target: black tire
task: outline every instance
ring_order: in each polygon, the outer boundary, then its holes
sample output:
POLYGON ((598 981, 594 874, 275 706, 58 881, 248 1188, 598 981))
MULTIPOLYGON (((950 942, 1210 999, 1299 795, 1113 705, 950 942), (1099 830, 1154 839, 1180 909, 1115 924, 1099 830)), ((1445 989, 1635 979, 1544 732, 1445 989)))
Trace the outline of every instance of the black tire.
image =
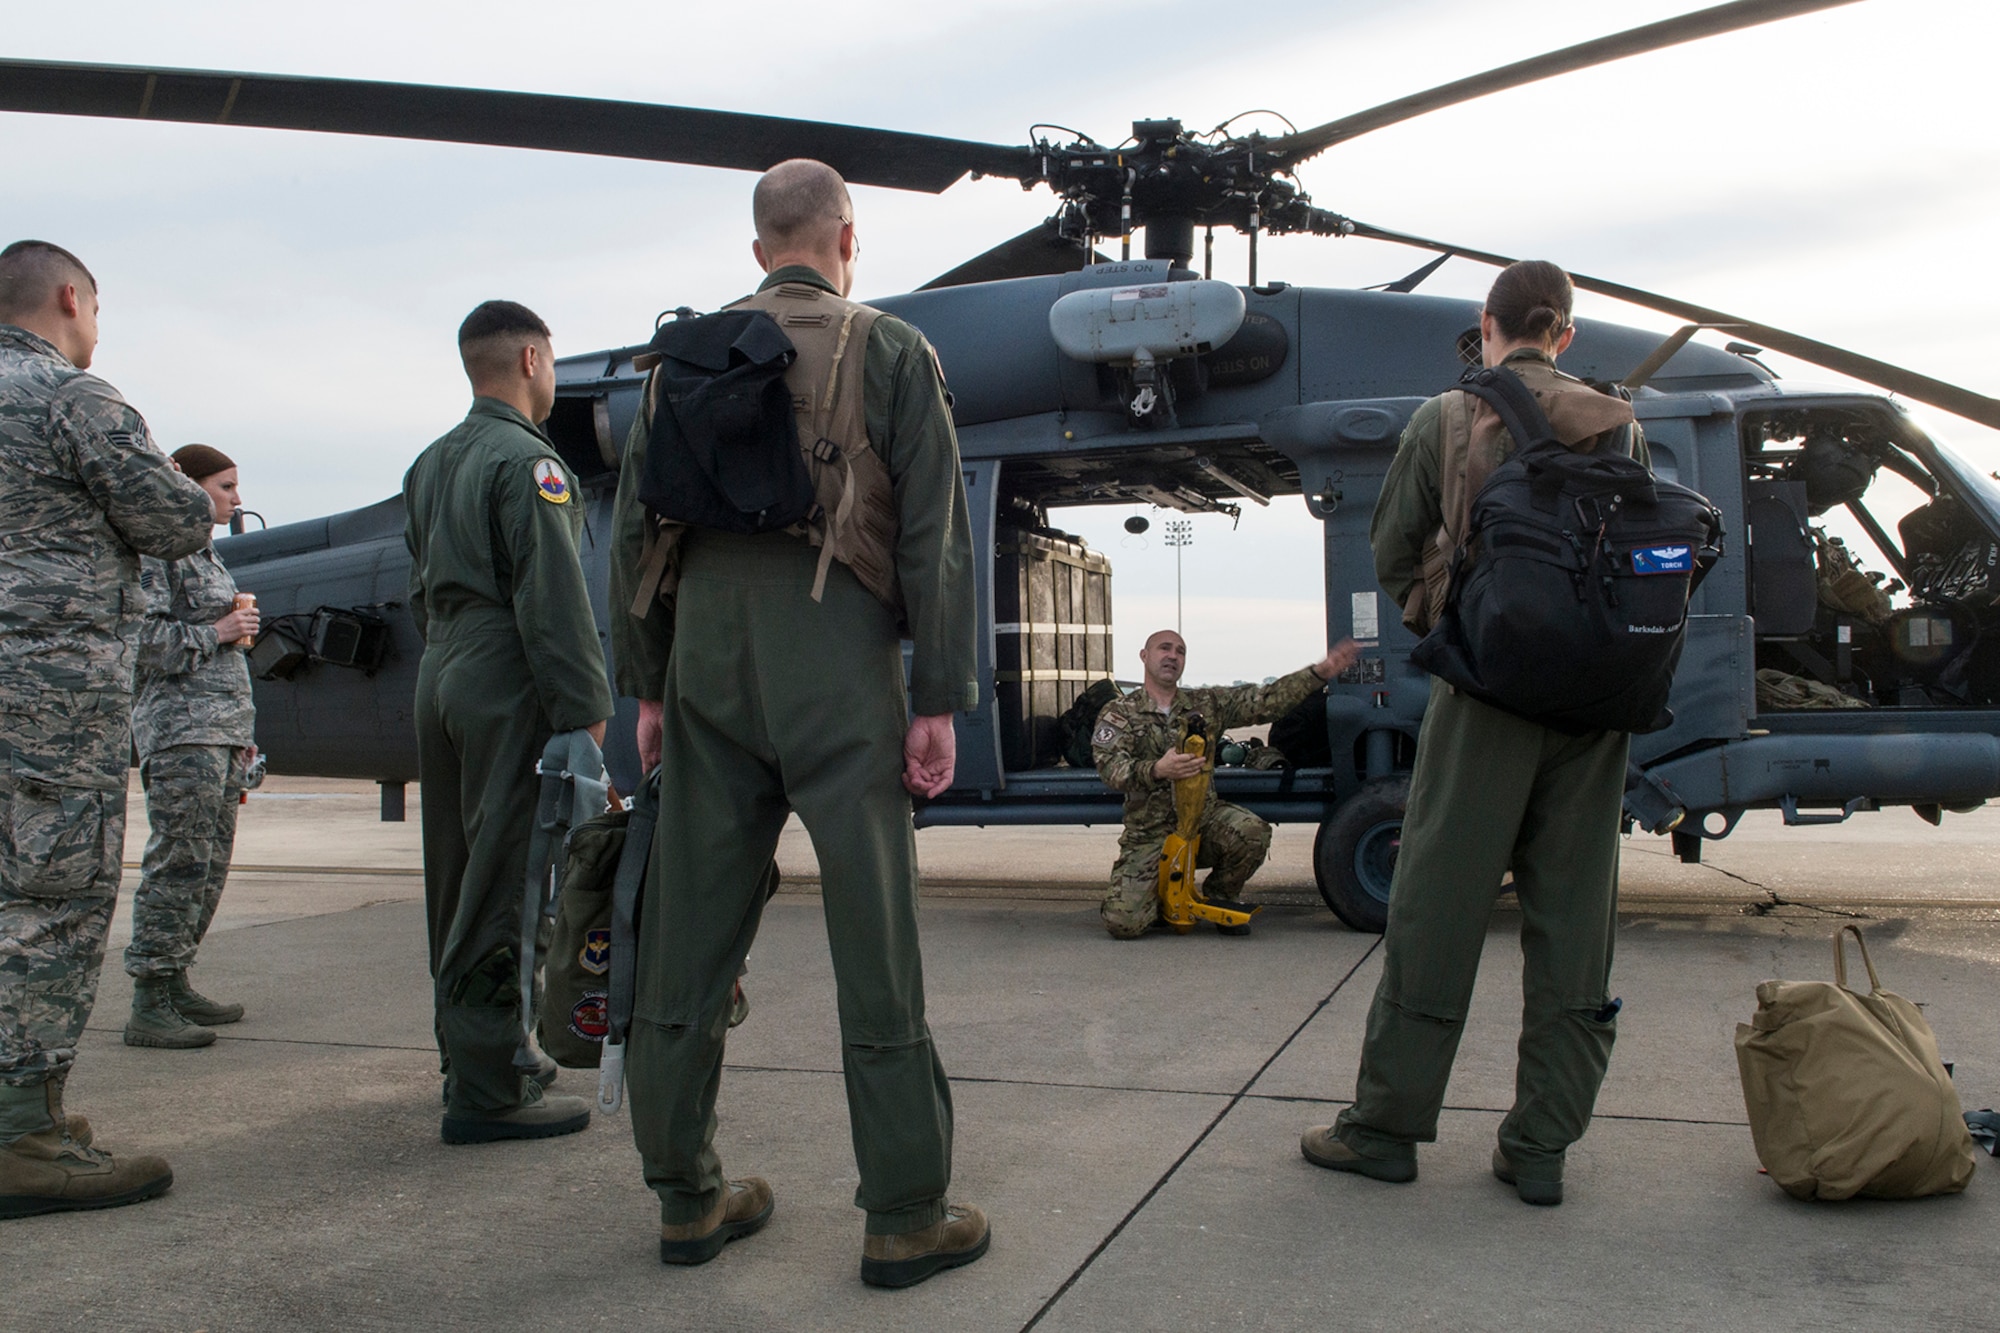
POLYGON ((1380 934, 1386 927, 1390 889, 1409 789, 1407 776, 1374 781, 1339 806, 1320 826, 1314 844, 1314 863, 1317 886, 1327 905, 1342 922, 1357 931, 1380 934))

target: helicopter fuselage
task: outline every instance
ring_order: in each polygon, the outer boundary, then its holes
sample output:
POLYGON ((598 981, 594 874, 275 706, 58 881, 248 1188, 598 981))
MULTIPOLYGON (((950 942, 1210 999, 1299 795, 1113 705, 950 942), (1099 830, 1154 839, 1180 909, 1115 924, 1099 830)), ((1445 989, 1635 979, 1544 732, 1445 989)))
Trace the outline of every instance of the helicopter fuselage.
MULTIPOLYGON (((980 707, 959 717, 955 786, 919 813, 923 823, 1115 822, 1120 800, 1088 769, 1006 763, 997 691, 994 551, 1009 532, 1048 532, 1050 510, 1141 501, 1192 512, 1228 511, 1259 501, 1302 503, 1324 524, 1326 634, 1361 639, 1364 659, 1327 691, 1328 766, 1297 771, 1222 770, 1217 791, 1274 820, 1326 821, 1347 800, 1408 770, 1428 693, 1428 678, 1407 660, 1415 641, 1374 581, 1367 522, 1402 428, 1423 400, 1451 385, 1478 353, 1476 303, 1402 293, 1268 286, 1243 289, 1244 324, 1226 343, 1164 364, 1158 403, 1135 414, 1132 370, 1066 357, 1050 331, 1049 310, 1072 291, 1193 279, 1159 260, 914 293, 874 303, 920 328, 936 347, 951 393, 978 552, 980 707)), ((1656 470, 1706 494, 1725 515, 1729 551, 1696 594, 1668 730, 1634 739, 1633 762, 1648 775, 1627 810, 1650 828, 1678 812, 1677 847, 1690 858, 1749 808, 1776 807, 1802 823, 1896 802, 1947 809, 2000 795, 2000 661, 1977 645, 2000 582, 1921 586, 1911 569, 1921 558, 1940 568, 1958 552, 1885 551, 1918 606, 1948 606, 1925 633, 1961 635, 1963 654, 1937 655, 1882 640, 1882 627, 1830 623, 1813 593, 1811 523, 1786 443, 1835 430, 1932 478, 1931 508, 1948 503, 1962 547, 2000 553, 2000 492, 1927 438, 1895 403, 1871 392, 1796 392, 1748 357, 1687 343, 1634 396, 1656 470), (1774 713, 1757 708, 1755 670, 1772 661, 1821 675, 1872 708, 1774 713)), ((412 712, 419 641, 404 605, 409 574, 400 498, 393 498, 357 511, 224 540, 217 545, 242 587, 257 593, 267 619, 300 634, 318 608, 353 610, 387 622, 388 650, 372 673, 308 659, 290 678, 258 680, 258 739, 275 771, 373 779, 394 788, 417 777, 412 712)), ((637 346, 562 359, 550 435, 579 478, 589 524, 583 553, 596 616, 604 626, 612 502, 621 445, 637 412, 644 377, 631 366, 637 346)), ((1579 377, 1617 381, 1659 345, 1653 333, 1586 319, 1561 364, 1579 377)), ((637 777, 626 699, 606 754, 622 786, 637 777)))

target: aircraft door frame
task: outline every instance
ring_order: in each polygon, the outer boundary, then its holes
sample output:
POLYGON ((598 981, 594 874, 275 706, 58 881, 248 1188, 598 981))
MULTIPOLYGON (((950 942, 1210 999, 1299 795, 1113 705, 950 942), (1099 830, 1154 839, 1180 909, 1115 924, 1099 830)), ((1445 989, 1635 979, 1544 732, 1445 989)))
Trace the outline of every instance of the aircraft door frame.
POLYGON ((973 548, 977 630, 975 635, 978 702, 973 710, 955 714, 957 750, 953 788, 995 792, 1006 788, 999 738, 998 713, 995 691, 995 618, 993 588, 998 493, 1002 466, 1001 459, 963 460, 962 465, 973 548))

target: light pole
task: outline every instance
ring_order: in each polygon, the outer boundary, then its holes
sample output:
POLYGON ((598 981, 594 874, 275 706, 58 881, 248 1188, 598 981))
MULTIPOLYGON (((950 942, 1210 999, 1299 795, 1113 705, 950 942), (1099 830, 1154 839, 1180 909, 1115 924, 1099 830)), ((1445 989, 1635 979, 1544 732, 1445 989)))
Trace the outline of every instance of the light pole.
POLYGON ((1193 538, 1191 519, 1173 519, 1165 522, 1165 543, 1176 550, 1176 633, 1182 633, 1182 558, 1181 551, 1191 543, 1193 538))

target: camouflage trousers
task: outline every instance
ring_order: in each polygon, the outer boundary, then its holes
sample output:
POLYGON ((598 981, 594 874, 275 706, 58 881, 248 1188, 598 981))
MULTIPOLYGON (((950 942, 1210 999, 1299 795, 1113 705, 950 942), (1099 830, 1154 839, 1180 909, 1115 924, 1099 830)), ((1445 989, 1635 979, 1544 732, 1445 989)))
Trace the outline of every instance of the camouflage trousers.
POLYGON ((151 830, 143 855, 141 882, 134 895, 132 940, 124 955, 125 971, 135 979, 182 972, 194 964, 197 949, 215 915, 230 867, 244 770, 235 746, 183 745, 161 748, 140 764, 151 830))
POLYGON ((0 770, 0 1083, 26 1087, 64 1076, 74 1062, 80 1037, 93 1007, 120 876, 125 814, 125 791, 56 786, 0 770))
MULTIPOLYGON (((1210 806, 1201 823, 1197 867, 1211 870, 1201 887, 1202 895, 1212 900, 1235 900, 1268 855, 1272 826, 1246 809, 1217 800, 1210 806)), ((1118 938, 1130 938, 1144 933, 1158 917, 1157 885, 1162 847, 1171 827, 1127 827, 1121 836, 1119 856, 1100 910, 1108 932, 1118 938)))

